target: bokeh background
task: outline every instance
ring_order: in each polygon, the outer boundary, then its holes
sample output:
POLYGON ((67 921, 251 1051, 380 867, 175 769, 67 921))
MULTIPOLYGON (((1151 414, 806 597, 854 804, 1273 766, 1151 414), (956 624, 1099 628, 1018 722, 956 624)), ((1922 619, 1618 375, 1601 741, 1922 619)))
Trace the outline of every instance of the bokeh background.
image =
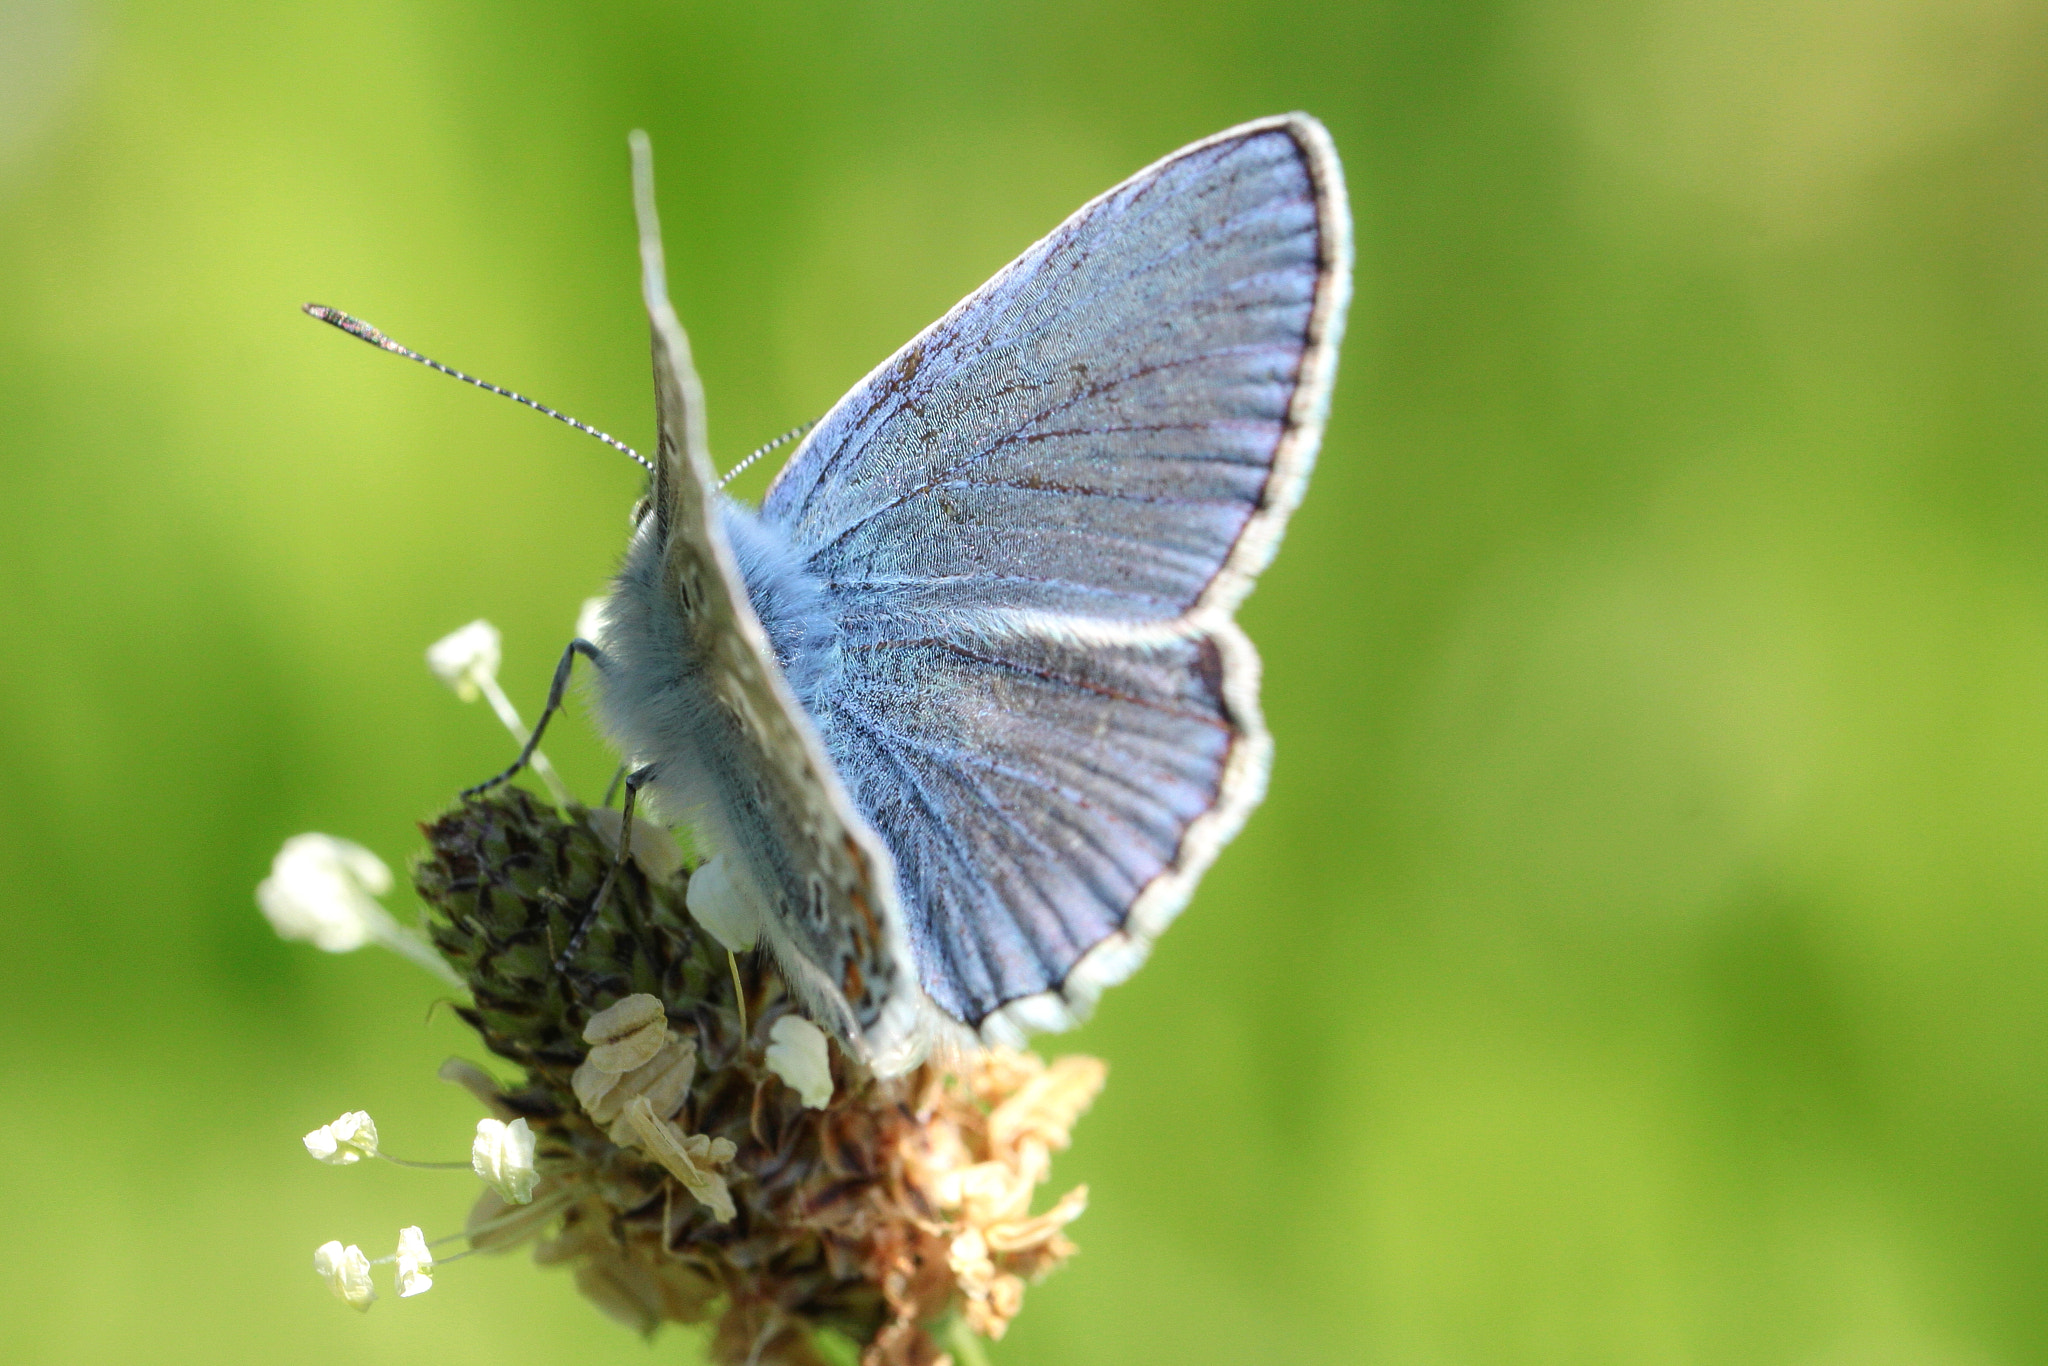
MULTIPOLYGON (((652 427, 623 134, 653 133, 677 304, 694 334, 723 459, 824 408, 866 369, 1087 197, 1174 146, 1251 116, 1304 107, 1328 122, 1348 166, 1359 233, 1358 295, 1322 465, 1284 552, 1248 606, 1280 752, 1272 797, 1147 968, 1057 1048, 1105 1055, 1112 1083, 1055 1178, 1092 1184, 1081 1258, 1033 1292, 997 1363, 2016 1363, 2048 1360, 2048 13, 2024 0, 1383 0, 1366 3, 277 3, 0 0, 0 1080, 0 1356, 14 1363, 692 1362, 687 1331, 644 1345, 521 1258, 452 1265, 428 1298, 349 1313, 308 1272, 320 1240, 388 1247, 401 1222, 452 1230, 472 1194, 467 1176, 315 1167, 298 1136, 345 1108, 370 1108, 395 1152, 460 1157, 475 1110, 431 1075, 445 1053, 476 1051, 421 973, 390 956, 331 957, 272 939, 250 897, 284 836, 320 828, 406 860, 420 819, 507 758, 506 737, 425 673, 424 646, 479 614, 507 633, 506 684, 531 715, 561 642, 623 543, 635 472, 576 434, 335 335, 295 311, 314 298, 644 445, 652 427)), ((586 794, 611 765, 576 715, 550 750, 586 794)))

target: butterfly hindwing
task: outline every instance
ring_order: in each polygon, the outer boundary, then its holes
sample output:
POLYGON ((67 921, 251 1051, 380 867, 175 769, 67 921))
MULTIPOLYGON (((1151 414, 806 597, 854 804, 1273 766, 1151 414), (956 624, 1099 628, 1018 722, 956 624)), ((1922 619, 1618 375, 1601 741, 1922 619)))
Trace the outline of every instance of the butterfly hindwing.
POLYGON ((771 489, 761 511, 821 584, 840 633, 837 683, 809 703, 826 751, 857 806, 893 853, 908 936, 924 988, 941 1008, 994 1041, 1069 1022, 1136 964, 1262 793, 1270 747, 1257 707, 1257 655, 1228 616, 1268 558, 1305 481, 1319 439, 1349 285, 1349 223, 1338 162, 1319 123, 1298 115, 1241 126, 1176 153, 1094 200, 863 381, 825 417, 771 489))
POLYGON ((958 630, 866 649, 852 643, 835 695, 820 715, 828 747, 857 802, 892 846, 911 915, 912 948, 935 1004, 989 1033, 998 1009, 1043 996, 1036 1006, 1009 1009, 1022 1025, 1050 1029, 1067 1023, 1050 998, 1092 952, 1104 968, 1133 941, 1125 932, 1133 906, 1181 864, 1188 831, 1212 813, 1235 773, 1263 771, 1264 742, 1255 720, 1225 696, 1224 645, 1208 635, 1088 643, 1030 632, 958 630))

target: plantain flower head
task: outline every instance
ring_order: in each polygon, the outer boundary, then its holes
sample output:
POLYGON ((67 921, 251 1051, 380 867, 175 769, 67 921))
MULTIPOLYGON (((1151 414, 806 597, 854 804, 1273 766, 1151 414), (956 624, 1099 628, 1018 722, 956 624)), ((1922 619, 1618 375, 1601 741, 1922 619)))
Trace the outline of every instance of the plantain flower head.
MULTIPOLYGON (((470 989, 457 1011, 521 1076, 504 1084, 476 1065, 450 1059, 440 1075, 466 1088, 489 1112, 478 1122, 469 1165, 486 1184, 463 1231, 472 1252, 530 1248, 536 1264, 565 1267, 599 1310, 645 1334, 667 1323, 709 1323, 708 1358, 719 1366, 820 1366, 820 1334, 850 1343, 863 1366, 939 1366, 941 1328, 1001 1337, 1035 1283, 1074 1251, 1065 1231, 1087 1206, 1080 1187, 1034 1211, 1054 1157, 1104 1081, 1100 1062, 993 1050, 881 1080, 802 1015, 764 954, 734 960, 717 934, 691 915, 692 893, 709 873, 628 860, 595 917, 588 911, 614 866, 618 827, 578 808, 558 813, 517 789, 466 802, 428 827, 429 855, 414 867, 434 946, 470 989)), ((347 1303, 368 1304, 370 1262, 337 1243, 323 1247, 316 1265, 347 1303)), ((408 1227, 392 1257, 399 1296, 421 1294, 437 1277, 425 1234, 408 1227)), ((365 1137, 354 1112, 308 1137, 308 1147, 339 1154, 365 1137)))

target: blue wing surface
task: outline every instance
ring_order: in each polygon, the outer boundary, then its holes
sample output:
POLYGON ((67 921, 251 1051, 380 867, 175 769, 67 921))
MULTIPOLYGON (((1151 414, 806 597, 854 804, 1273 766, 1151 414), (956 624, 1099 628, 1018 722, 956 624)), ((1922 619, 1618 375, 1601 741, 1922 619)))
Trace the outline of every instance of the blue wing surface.
POLYGON ((1230 618, 1298 499, 1319 438, 1348 289, 1350 240, 1340 169, 1320 124, 1299 115, 1247 124, 1178 152, 1093 201, 870 375, 826 416, 772 487, 760 511, 819 583, 840 636, 833 685, 804 699, 846 790, 894 855, 912 952, 931 1000, 993 1042, 1070 1022, 1135 965, 1263 791, 1269 745, 1257 706, 1257 657, 1230 618))
POLYGON ((846 644, 844 668, 821 718, 826 746, 856 802, 892 849, 904 898, 912 953, 927 993, 954 1017, 980 1025, 1001 1005, 1058 989, 1076 963, 1122 930, 1127 912, 1147 887, 1173 867, 1185 830, 1212 807, 1240 734, 1229 720, 1215 647, 1203 637, 1144 645, 1080 645, 1030 634, 957 631, 941 636, 846 644))

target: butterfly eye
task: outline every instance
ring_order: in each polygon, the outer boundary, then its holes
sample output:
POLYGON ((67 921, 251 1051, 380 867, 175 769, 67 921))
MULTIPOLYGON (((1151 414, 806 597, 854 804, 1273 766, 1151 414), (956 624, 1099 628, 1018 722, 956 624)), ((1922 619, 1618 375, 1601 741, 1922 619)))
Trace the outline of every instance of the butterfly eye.
POLYGON ((634 505, 631 512, 630 523, 636 529, 641 525, 652 510, 651 500, 643 495, 634 505))

